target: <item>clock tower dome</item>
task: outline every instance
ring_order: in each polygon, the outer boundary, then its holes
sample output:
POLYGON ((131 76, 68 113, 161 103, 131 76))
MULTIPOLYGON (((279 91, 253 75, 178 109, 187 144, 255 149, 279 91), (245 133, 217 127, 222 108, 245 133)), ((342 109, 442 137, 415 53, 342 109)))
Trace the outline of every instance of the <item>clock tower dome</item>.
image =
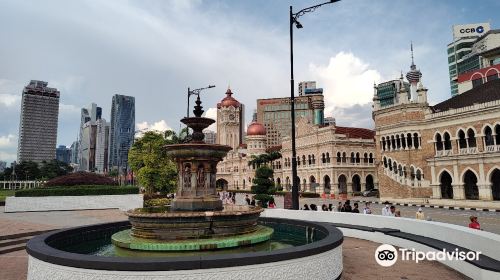
POLYGON ((232 96, 233 94, 230 88, 227 89, 226 95, 217 105, 217 144, 227 145, 233 148, 233 150, 237 150, 242 143, 243 145, 244 108, 244 105, 239 102, 232 96))

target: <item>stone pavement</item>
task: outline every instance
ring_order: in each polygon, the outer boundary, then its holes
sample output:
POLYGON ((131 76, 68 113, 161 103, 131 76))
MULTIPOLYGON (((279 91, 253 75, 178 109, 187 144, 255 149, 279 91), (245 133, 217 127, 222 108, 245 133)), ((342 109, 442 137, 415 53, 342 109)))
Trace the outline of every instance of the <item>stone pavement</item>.
MULTIPOLYGON (((390 268, 381 267, 375 262, 374 253, 379 244, 373 242, 351 238, 345 238, 343 245, 344 267, 344 273, 342 279, 348 280, 353 279, 438 279, 442 280, 449 279, 467 279, 466 277, 437 262, 424 261, 418 264, 400 261, 390 268)), ((18 213, 3 213, 3 209, 0 209, 0 235, 4 235, 39 230, 51 229, 122 220, 126 219, 125 214, 119 210, 114 209, 106 210, 71 211, 32 212, 18 213)), ((24 250, 0 255, 0 280, 17 280, 26 279, 28 254, 24 250)))

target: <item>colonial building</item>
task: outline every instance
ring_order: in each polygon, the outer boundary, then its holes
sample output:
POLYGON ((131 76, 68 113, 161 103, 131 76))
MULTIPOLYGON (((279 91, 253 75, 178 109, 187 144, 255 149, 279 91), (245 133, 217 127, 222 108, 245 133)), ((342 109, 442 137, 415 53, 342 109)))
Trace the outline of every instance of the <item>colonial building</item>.
MULTIPOLYGON (((378 183, 376 173, 374 131, 360 128, 341 127, 333 125, 326 126, 314 124, 310 118, 304 116, 297 119, 296 142, 297 150, 298 174, 301 191, 324 193, 347 193, 358 192, 378 187, 378 183)), ((273 150, 279 151, 283 156, 279 159, 269 164, 274 170, 274 182, 286 189, 290 190, 292 174, 291 165, 291 141, 290 137, 285 137, 279 146, 267 147, 267 129, 258 121, 255 113, 253 120, 248 127, 243 144, 229 152, 225 159, 218 164, 217 183, 220 188, 250 190, 255 173, 256 166, 249 165, 252 157, 273 150)), ((218 106, 218 119, 223 121, 217 123, 219 133, 219 126, 225 126, 224 118, 219 117, 219 114, 225 114, 226 109, 222 106, 218 106)), ((218 140, 222 141, 228 138, 218 134, 218 140)), ((233 108, 237 108, 237 101, 232 103, 233 108)))
POLYGON ((413 63, 407 77, 412 87, 409 92, 401 75, 398 89, 392 96, 392 102, 381 102, 381 86, 375 86, 373 118, 375 122, 378 168, 381 199, 402 198, 406 199, 419 198, 428 198, 458 200, 500 200, 500 79, 492 80, 454 97, 432 106, 427 103, 427 90, 422 84, 420 72, 413 63))

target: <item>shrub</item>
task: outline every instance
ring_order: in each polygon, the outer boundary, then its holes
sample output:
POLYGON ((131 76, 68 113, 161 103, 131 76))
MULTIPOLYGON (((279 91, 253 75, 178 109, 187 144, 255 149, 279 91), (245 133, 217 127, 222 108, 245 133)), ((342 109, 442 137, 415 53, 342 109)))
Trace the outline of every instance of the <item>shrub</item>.
POLYGON ((44 186, 46 187, 65 186, 70 186, 91 185, 98 185, 115 186, 118 184, 113 179, 105 176, 93 173, 87 172, 77 172, 67 175, 57 177, 46 182, 44 186))
POLYGON ((75 196, 98 195, 112 195, 135 194, 139 193, 138 187, 129 187, 107 186, 75 186, 71 187, 44 188, 26 189, 16 191, 15 196, 18 197, 29 197, 52 196, 75 196))
POLYGON ((304 198, 319 198, 320 196, 320 194, 316 193, 307 192, 303 192, 302 194, 301 192, 301 196, 304 198))
POLYGON ((172 200, 168 198, 154 198, 152 199, 144 200, 143 207, 164 207, 170 205, 170 204, 172 200))
POLYGON ((267 208, 267 203, 273 199, 272 194, 274 194, 276 190, 275 191, 274 183, 271 179, 273 176, 273 170, 267 166, 263 165, 256 170, 255 177, 253 180, 253 184, 251 188, 252 193, 256 194, 255 199, 259 201, 262 205, 262 207, 267 208))

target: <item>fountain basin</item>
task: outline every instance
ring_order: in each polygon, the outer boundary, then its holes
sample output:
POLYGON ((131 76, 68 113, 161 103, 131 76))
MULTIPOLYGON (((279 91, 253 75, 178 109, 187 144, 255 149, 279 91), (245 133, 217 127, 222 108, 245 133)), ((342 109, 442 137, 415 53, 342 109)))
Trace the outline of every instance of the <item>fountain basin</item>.
POLYGON ((26 246, 29 257, 28 279, 118 279, 122 280, 139 279, 261 279, 271 277, 278 279, 339 279, 342 272, 342 247, 343 235, 339 230, 329 224, 286 219, 260 218, 258 224, 274 228, 272 240, 264 243, 232 249, 194 252, 151 252, 130 250, 115 248, 110 244, 110 237, 116 232, 130 228, 128 221, 80 227, 56 231, 38 236, 30 240, 26 246), (106 248, 117 250, 110 253, 106 248), (282 244, 277 247, 276 242, 282 244))
MULTIPOLYGON (((169 211, 161 213, 144 213, 141 208, 127 211, 126 213, 132 226, 131 232, 131 236, 138 239, 132 243, 144 243, 141 239, 153 239, 161 241, 176 241, 188 239, 191 244, 196 240, 205 239, 212 239, 219 238, 217 244, 221 244, 223 238, 234 239, 234 235, 244 234, 248 237, 253 237, 247 241, 262 239, 262 235, 265 231, 260 230, 259 238, 255 239, 255 232, 260 213, 265 210, 259 207, 241 205, 227 205, 222 211, 169 211)), ((124 243, 124 239, 121 235, 116 241, 118 246, 124 243)), ((126 243, 130 243, 133 240, 128 238, 126 243)), ((147 243, 152 245, 153 240, 147 243)), ((241 239, 242 242, 248 239, 241 239)))

